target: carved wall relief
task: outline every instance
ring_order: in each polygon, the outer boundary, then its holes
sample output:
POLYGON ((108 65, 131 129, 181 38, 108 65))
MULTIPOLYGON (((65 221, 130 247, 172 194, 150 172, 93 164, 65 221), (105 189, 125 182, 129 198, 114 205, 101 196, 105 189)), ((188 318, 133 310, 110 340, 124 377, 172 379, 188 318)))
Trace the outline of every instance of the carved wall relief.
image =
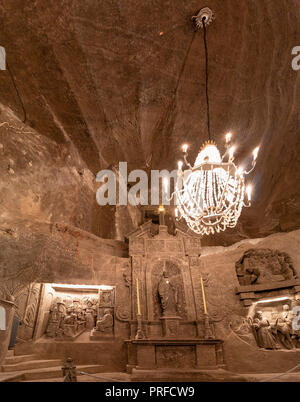
POLYGON ((123 296, 123 297, 118 296, 118 304, 115 308, 115 316, 117 320, 125 322, 130 320, 131 316, 131 309, 130 305, 131 301, 131 282, 132 282, 130 266, 126 264, 123 274, 123 278, 125 287, 128 289, 127 292, 122 292, 123 296))
POLYGON ((97 294, 93 294, 89 296, 82 294, 77 295, 71 294, 63 294, 56 293, 56 296, 53 301, 50 308, 46 330, 46 336, 52 338, 69 338, 74 339, 84 331, 87 330, 92 330, 96 326, 99 302, 99 298, 97 294))
POLYGON ((168 315, 177 315, 182 318, 186 318, 185 298, 183 280, 181 271, 177 264, 169 260, 161 260, 154 267, 151 274, 152 294, 154 308, 153 310, 154 318, 158 320, 161 316, 168 315))
POLYGON ((157 366, 162 368, 166 367, 171 368, 194 368, 196 365, 196 361, 195 354, 193 346, 183 346, 179 347, 171 346, 166 347, 164 346, 157 346, 156 350, 156 354, 157 366))
POLYGON ((296 348, 300 348, 300 330, 295 330, 293 327, 293 321, 296 316, 293 312, 293 307, 300 305, 298 297, 289 297, 267 300, 267 299, 259 301, 250 306, 247 318, 243 319, 240 326, 232 326, 233 331, 242 339, 248 343, 256 345, 260 348, 273 350, 282 349, 286 349, 291 350, 296 348))
POLYGON ((291 280, 297 277, 296 275, 291 258, 287 253, 269 249, 248 249, 243 255, 235 264, 237 277, 240 285, 244 286, 256 284, 267 283, 271 281, 278 281, 291 280))

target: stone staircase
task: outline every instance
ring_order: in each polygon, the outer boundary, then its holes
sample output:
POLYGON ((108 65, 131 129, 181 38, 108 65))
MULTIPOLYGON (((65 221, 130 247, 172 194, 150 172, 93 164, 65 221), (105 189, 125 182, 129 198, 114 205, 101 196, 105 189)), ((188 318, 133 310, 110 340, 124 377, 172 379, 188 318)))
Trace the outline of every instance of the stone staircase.
MULTIPOLYGON (((35 381, 42 381, 48 379, 56 379, 58 382, 63 380, 61 367, 62 367, 65 361, 58 359, 42 360, 37 358, 35 355, 21 355, 15 356, 13 350, 9 350, 3 363, 0 367, 0 382, 12 382, 35 381)), ((103 365, 77 365, 77 371, 83 371, 89 374, 99 373, 103 371, 103 365)))

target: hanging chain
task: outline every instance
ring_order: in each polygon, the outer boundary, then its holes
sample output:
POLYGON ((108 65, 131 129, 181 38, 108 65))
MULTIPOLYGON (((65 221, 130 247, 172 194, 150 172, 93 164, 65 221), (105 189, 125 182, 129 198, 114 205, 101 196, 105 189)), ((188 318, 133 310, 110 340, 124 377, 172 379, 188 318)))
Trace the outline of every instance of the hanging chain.
POLYGON ((206 22, 206 17, 203 17, 202 20, 204 36, 203 34, 204 41, 205 55, 205 66, 206 86, 206 96, 207 116, 207 124, 208 134, 209 140, 211 140, 210 123, 210 112, 209 105, 208 86, 208 53, 207 44, 206 31, 206 27, 205 20, 206 22))

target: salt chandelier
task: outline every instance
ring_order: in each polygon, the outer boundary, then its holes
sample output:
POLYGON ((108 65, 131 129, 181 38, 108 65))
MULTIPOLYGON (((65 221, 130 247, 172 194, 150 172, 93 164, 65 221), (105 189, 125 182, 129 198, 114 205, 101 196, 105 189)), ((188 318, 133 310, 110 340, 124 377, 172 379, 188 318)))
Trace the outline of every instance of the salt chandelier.
POLYGON ((197 16, 193 17, 197 28, 203 28, 204 36, 204 42, 206 61, 206 90, 207 112, 207 120, 209 140, 204 143, 200 149, 193 167, 187 162, 187 156, 188 144, 182 146, 184 161, 189 169, 182 171, 183 161, 178 161, 177 182, 174 193, 176 205, 175 214, 177 220, 184 218, 189 228, 194 232, 201 235, 207 235, 221 232, 229 228, 235 227, 240 216, 243 208, 251 206, 251 186, 245 186, 245 175, 249 174, 254 169, 259 148, 254 148, 253 155, 252 165, 249 171, 245 171, 242 167, 237 167, 234 163, 234 154, 235 148, 231 143, 232 133, 227 133, 225 137, 226 142, 225 145, 226 150, 222 158, 215 142, 211 139, 210 130, 208 88, 208 57, 206 37, 206 26, 212 21, 213 16, 212 12, 208 7, 200 10, 197 16), (245 192, 249 202, 245 205, 245 192))

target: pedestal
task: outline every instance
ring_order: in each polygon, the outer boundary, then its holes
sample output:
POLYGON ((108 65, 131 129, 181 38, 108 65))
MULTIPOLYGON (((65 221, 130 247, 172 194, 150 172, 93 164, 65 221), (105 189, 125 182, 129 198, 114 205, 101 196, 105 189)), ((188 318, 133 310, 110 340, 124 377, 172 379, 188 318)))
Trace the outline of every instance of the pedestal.
POLYGON ((91 331, 90 336, 90 340, 98 341, 105 340, 113 340, 114 338, 114 336, 113 331, 106 332, 98 331, 95 328, 91 331))
POLYGON ((177 337, 179 332, 179 325, 181 318, 182 317, 174 316, 162 316, 164 317, 160 317, 161 323, 162 321, 163 336, 166 337, 177 337))

